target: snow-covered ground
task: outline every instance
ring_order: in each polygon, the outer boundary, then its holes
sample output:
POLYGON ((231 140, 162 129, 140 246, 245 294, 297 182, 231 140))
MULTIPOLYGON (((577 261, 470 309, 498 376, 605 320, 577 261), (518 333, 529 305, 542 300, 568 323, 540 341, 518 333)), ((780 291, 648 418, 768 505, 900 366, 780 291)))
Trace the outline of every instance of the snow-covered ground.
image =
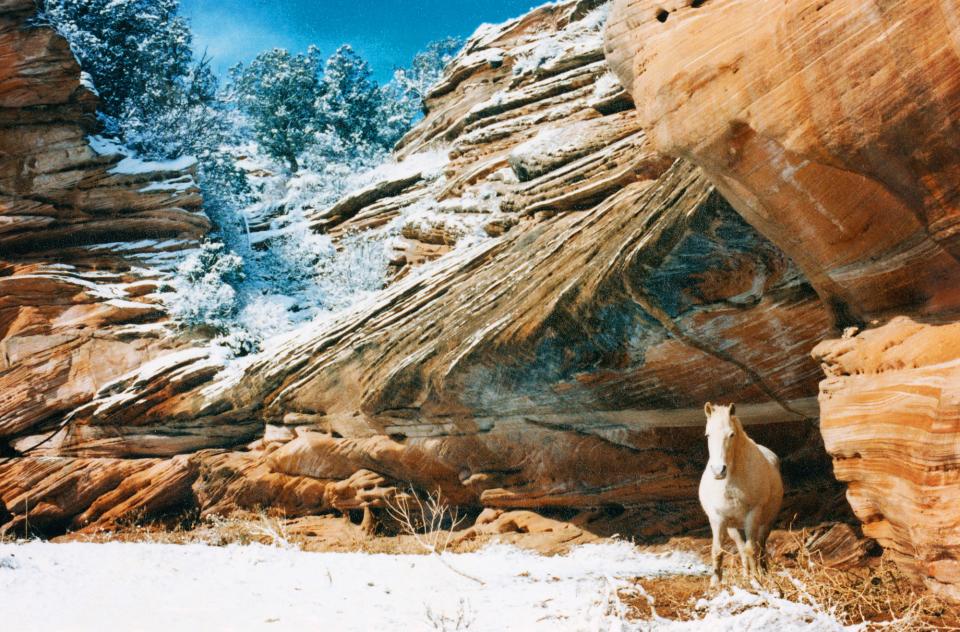
POLYGON ((624 542, 581 546, 565 556, 546 557, 499 544, 463 555, 427 556, 350 553, 307 553, 295 549, 255 545, 222 547, 141 543, 55 543, 0 544, 0 621, 5 632, 25 630, 277 630, 371 631, 466 630, 477 632, 534 631, 669 630, 843 630, 840 625, 813 607, 787 603, 749 603, 761 598, 745 593, 724 593, 705 606, 706 620, 682 624, 664 621, 626 623, 622 620, 623 608, 615 596, 632 578, 705 573, 707 569, 697 557, 683 552, 660 555, 641 552, 624 542))

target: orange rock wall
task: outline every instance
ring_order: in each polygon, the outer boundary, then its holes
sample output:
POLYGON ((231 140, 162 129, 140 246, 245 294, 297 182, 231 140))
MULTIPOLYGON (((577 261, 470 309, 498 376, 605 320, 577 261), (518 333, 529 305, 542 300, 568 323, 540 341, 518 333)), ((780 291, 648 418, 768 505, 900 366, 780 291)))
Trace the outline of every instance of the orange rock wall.
POLYGON ((657 150, 696 162, 743 217, 798 263, 839 326, 882 327, 820 345, 814 353, 828 373, 820 388, 820 426, 838 478, 848 483, 848 497, 865 530, 891 549, 917 576, 947 596, 960 599, 960 511, 956 496, 960 449, 960 403, 955 392, 960 334, 955 325, 960 301, 960 5, 952 0, 865 3, 854 0, 725 0, 689 1, 615 0, 606 35, 607 58, 633 96, 643 126, 657 150))
MULTIPOLYGON (((601 2, 581 0, 540 7, 518 19, 480 29, 428 97, 428 114, 397 148, 400 159, 431 150, 449 157, 441 179, 415 173, 385 179, 309 216, 315 229, 336 236, 406 218, 395 280, 387 289, 338 317, 307 325, 247 363, 225 366, 220 356, 194 346, 145 362, 150 350, 128 356, 134 369, 105 384, 79 364, 64 389, 89 388, 56 408, 53 394, 34 388, 35 413, 25 417, 22 402, 11 401, 0 417, 10 428, 6 443, 15 454, 49 436, 35 451, 0 464, 0 497, 12 513, 7 530, 26 528, 28 505, 43 507, 43 521, 28 521, 45 532, 106 528, 134 517, 158 517, 190 508, 206 516, 266 508, 290 516, 333 511, 382 513, 384 502, 414 484, 470 508, 526 508, 604 518, 606 527, 623 534, 660 536, 706 524, 694 494, 704 458, 702 401, 737 399, 751 434, 781 454, 789 485, 786 516, 816 514, 834 491, 814 421, 819 370, 807 351, 833 332, 831 317, 794 261, 742 220, 695 166, 654 152, 627 95, 604 62, 601 2), (483 235, 463 234, 465 216, 483 235)), ((49 357, 68 366, 70 355, 53 348, 49 357)), ((9 369, 30 377, 23 355, 9 369)), ((59 322, 56 310, 33 325, 59 322)), ((57 331, 45 330, 39 341, 50 345, 57 331)), ((21 315, 23 298, 10 308, 21 315)))
POLYGON ((87 140, 95 131, 96 96, 80 84, 80 70, 65 40, 49 27, 28 26, 27 21, 36 9, 32 1, 7 1, 0 5, 0 438, 22 449, 42 440, 73 408, 88 401, 109 381, 180 345, 163 325, 164 313, 155 295, 165 264, 198 241, 211 227, 200 209, 201 199, 191 171, 159 171, 132 174, 116 168, 122 156, 98 154, 87 140))

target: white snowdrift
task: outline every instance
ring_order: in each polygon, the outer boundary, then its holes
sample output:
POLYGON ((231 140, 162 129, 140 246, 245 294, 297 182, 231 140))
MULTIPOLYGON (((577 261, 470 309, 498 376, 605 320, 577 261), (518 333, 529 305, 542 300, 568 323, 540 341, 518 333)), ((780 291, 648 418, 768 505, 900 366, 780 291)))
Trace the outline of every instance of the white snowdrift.
POLYGON ((290 629, 344 631, 393 630, 433 630, 435 621, 454 629, 452 621, 462 617, 474 632, 610 630, 609 598, 630 577, 706 573, 701 561, 688 554, 657 555, 641 553, 626 543, 583 546, 565 556, 545 557, 504 546, 493 546, 476 553, 446 556, 447 561, 459 571, 483 580, 484 586, 450 570, 434 556, 307 553, 294 549, 259 546, 227 546, 94 543, 52 543, 0 544, 0 608, 4 631, 37 630, 266 630, 290 629))
POLYGON ((282 547, 90 543, 56 544, 33 542, 23 544, 0 544, 0 614, 4 632, 35 630, 163 630, 271 630, 290 629, 343 631, 458 630, 477 632, 595 631, 714 632, 768 631, 850 632, 859 628, 842 625, 814 603, 801 604, 733 588, 697 605, 702 619, 682 623, 659 618, 642 622, 623 620, 625 608, 616 597, 619 590, 632 590, 631 578, 703 574, 709 569, 690 553, 650 554, 623 542, 581 546, 564 556, 548 557, 497 544, 475 553, 445 556, 446 565, 434 556, 345 553, 309 553, 282 547))
POLYGON ((793 602, 768 593, 754 594, 738 587, 717 594, 713 599, 701 599, 696 606, 701 618, 695 620, 680 622, 658 618, 647 628, 654 632, 807 632, 853 632, 863 629, 863 625, 844 626, 821 607, 811 600, 805 603, 793 602))

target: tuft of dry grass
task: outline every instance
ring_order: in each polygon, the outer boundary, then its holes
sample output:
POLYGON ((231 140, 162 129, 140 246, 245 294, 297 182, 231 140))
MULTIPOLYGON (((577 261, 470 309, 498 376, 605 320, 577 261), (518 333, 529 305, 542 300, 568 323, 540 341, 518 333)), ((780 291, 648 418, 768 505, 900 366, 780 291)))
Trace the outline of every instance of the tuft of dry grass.
POLYGON ((787 532, 794 540, 796 555, 792 565, 780 572, 768 573, 758 581, 759 586, 771 593, 793 601, 812 599, 847 624, 859 623, 878 624, 873 627, 900 632, 919 632, 927 630, 960 630, 960 611, 918 586, 893 563, 888 555, 880 556, 876 563, 850 568, 834 568, 824 564, 821 554, 809 550, 806 530, 787 532))
POLYGON ((409 554, 426 555, 432 552, 423 543, 443 544, 442 550, 463 553, 481 550, 492 538, 481 538, 466 540, 452 537, 450 524, 424 529, 418 518, 411 518, 411 526, 394 535, 373 534, 351 521, 348 516, 327 515, 290 518, 273 515, 265 511, 254 511, 234 514, 230 516, 212 516, 202 519, 194 517, 173 523, 169 521, 147 521, 132 517, 117 523, 114 528, 72 533, 53 539, 59 541, 111 542, 140 542, 166 544, 203 544, 215 546, 258 544, 291 547, 313 552, 361 552, 371 554, 409 554))
POLYGON ((710 587, 710 578, 705 576, 637 579, 635 593, 622 593, 621 597, 628 605, 630 618, 644 620, 657 616, 675 620, 697 620, 700 615, 695 604, 702 598, 711 597, 733 585, 759 593, 765 593, 799 603, 815 604, 845 624, 866 624, 865 629, 898 632, 922 632, 938 630, 960 630, 960 610, 915 585, 886 555, 864 560, 861 565, 847 568, 833 567, 826 563, 820 552, 809 549, 811 538, 807 529, 784 531, 779 536, 791 541, 781 548, 790 551, 788 555, 774 555, 769 572, 758 580, 750 580, 741 571, 738 556, 728 551, 724 572, 724 585, 717 589, 710 587))

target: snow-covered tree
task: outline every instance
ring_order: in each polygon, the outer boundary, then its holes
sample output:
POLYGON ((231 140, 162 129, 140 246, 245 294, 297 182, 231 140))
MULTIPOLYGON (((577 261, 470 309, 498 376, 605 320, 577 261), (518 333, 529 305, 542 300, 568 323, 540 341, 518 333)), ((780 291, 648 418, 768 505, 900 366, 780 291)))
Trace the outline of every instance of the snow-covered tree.
POLYGON ((197 157, 207 213, 216 221, 222 218, 231 226, 238 207, 249 202, 250 189, 245 175, 238 169, 230 156, 221 151, 222 144, 234 140, 234 128, 225 103, 218 97, 219 85, 206 57, 195 59, 191 50, 192 38, 188 23, 178 15, 179 0, 44 0, 44 17, 67 38, 84 71, 90 74, 100 97, 99 113, 106 134, 117 138, 145 158, 163 159, 191 155, 197 157))
POLYGON ((83 69, 91 75, 101 99, 101 112, 108 121, 108 131, 117 132, 117 122, 135 99, 140 102, 153 101, 148 107, 154 109, 169 98, 169 90, 188 74, 192 65, 191 34, 187 21, 178 16, 179 0, 43 0, 45 16, 68 40, 83 69))
POLYGON ((228 252, 221 242, 204 242, 198 251, 188 256, 178 268, 177 273, 171 283, 172 290, 167 301, 172 315, 182 323, 191 326, 204 326, 223 331, 227 330, 238 309, 236 287, 243 279, 243 260, 233 252, 228 252))
POLYGON ((385 146, 393 146, 425 112, 425 99, 431 88, 440 78, 445 68, 454 57, 462 46, 462 40, 451 36, 431 43, 422 51, 415 56, 410 66, 406 68, 396 69, 392 80, 382 87, 382 109, 379 123, 382 142, 385 146))
POLYGON ((324 91, 316 103, 318 120, 321 128, 332 131, 340 140, 356 145, 383 144, 381 131, 383 97, 369 64, 348 45, 343 45, 326 61, 323 77, 324 91))
POLYGON ((239 64, 230 70, 233 81, 231 91, 240 109, 250 117, 257 141, 268 155, 287 164, 293 172, 299 170, 298 156, 313 141, 316 130, 316 114, 315 103, 322 93, 319 53, 315 47, 311 47, 306 54, 292 54, 286 50, 277 48, 260 54, 248 65, 239 64))
POLYGON ((409 67, 395 70, 393 81, 408 97, 419 101, 418 108, 428 94, 432 86, 436 84, 441 77, 445 68, 455 57, 463 45, 463 40, 455 37, 449 37, 429 43, 424 50, 416 54, 409 67))
POLYGON ((450 39, 432 44, 388 84, 379 86, 368 63, 350 47, 345 45, 324 61, 314 46, 302 55, 275 48, 231 70, 229 84, 222 90, 206 56, 194 57, 189 25, 178 13, 180 0, 43 0, 46 19, 65 36, 100 95, 103 131, 146 159, 165 159, 188 154, 197 158, 205 211, 217 228, 210 241, 182 261, 164 296, 172 316, 183 326, 206 328, 219 336, 218 341, 240 355, 259 350, 263 339, 318 313, 346 308, 364 294, 381 289, 388 279, 387 233, 379 231, 349 235, 335 243, 310 229, 303 210, 331 204, 349 190, 363 185, 367 173, 387 160, 391 149, 420 115, 423 97, 460 43, 450 39), (260 221, 268 217, 275 236, 251 243, 246 211, 260 221), (264 176, 254 168, 249 176, 236 165, 241 154, 248 165, 261 161, 277 175, 264 176), (272 160, 286 165, 293 174, 273 168, 272 160))

